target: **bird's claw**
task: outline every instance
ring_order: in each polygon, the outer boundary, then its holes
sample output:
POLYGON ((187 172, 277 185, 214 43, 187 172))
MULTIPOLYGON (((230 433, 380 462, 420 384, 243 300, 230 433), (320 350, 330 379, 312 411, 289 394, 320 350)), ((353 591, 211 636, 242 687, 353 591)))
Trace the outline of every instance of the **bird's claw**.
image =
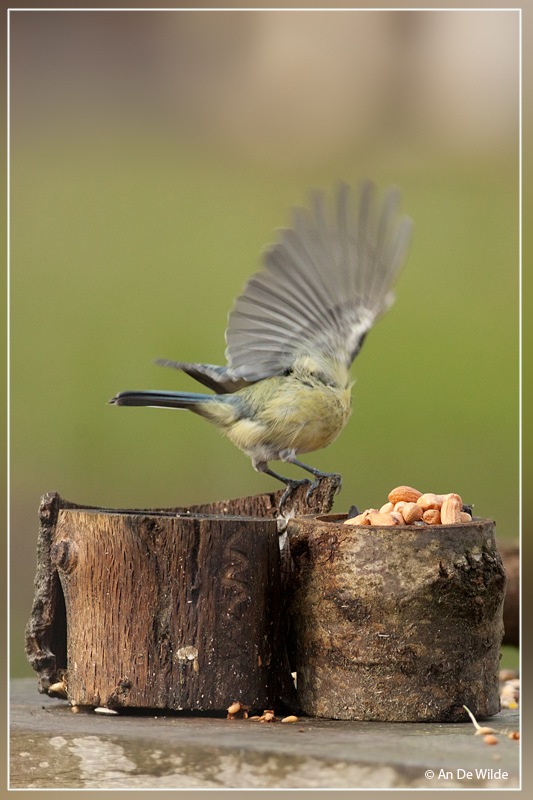
POLYGON ((307 500, 319 486, 321 482, 324 478, 328 478, 335 479, 336 487, 335 494, 337 494, 341 491, 342 485, 342 478, 340 474, 334 473, 324 473, 319 475, 309 488, 307 494, 307 500))
POLYGON ((287 487, 284 492, 280 500, 278 508, 281 514, 284 503, 291 497, 291 496, 298 487, 310 483, 310 480, 307 478, 296 480, 289 480, 287 483, 287 487))
POLYGON ((314 492, 319 486, 321 482, 322 478, 317 478, 311 485, 308 490, 306 495, 308 500, 309 500, 311 496, 314 492))

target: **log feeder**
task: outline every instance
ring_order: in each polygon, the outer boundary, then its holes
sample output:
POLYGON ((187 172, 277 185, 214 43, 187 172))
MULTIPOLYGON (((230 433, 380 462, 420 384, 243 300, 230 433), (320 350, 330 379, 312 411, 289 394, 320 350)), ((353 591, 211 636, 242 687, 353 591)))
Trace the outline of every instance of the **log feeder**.
MULTIPOLYGON (((71 503, 52 491, 41 500, 34 601, 26 632, 26 654, 39 679, 39 692, 56 694, 58 684, 73 705, 211 711, 224 711, 234 700, 258 710, 294 705, 294 688, 286 655, 282 583, 285 579, 279 546, 279 511, 280 492, 184 508, 133 510, 98 509, 71 503)), ((299 487, 293 496, 291 513, 301 513, 311 507, 316 513, 330 510, 337 485, 327 479, 307 501, 305 486, 299 487)))
POLYGON ((503 632, 502 611, 505 588, 505 571, 495 543, 493 521, 479 519, 455 525, 390 527, 344 526, 345 514, 291 519, 287 525, 292 557, 296 565, 289 604, 292 648, 289 654, 298 677, 298 699, 304 712, 312 716, 346 719, 402 721, 464 721, 463 703, 481 718, 495 714, 500 710, 498 678, 500 651, 503 632))
POLYGON ((499 711, 498 676, 505 574, 495 543, 493 521, 477 519, 457 526, 386 528, 344 526, 345 515, 330 514, 336 486, 326 478, 308 502, 305 485, 296 491, 288 521, 279 517, 278 505, 282 492, 183 508, 130 510, 99 509, 68 502, 52 491, 41 500, 34 603, 26 631, 26 654, 39 679, 38 691, 68 698, 73 706, 223 712, 236 700, 253 710, 297 710, 316 717, 371 720, 465 720, 464 703, 480 718, 499 711), (290 672, 297 671, 297 697, 290 672))

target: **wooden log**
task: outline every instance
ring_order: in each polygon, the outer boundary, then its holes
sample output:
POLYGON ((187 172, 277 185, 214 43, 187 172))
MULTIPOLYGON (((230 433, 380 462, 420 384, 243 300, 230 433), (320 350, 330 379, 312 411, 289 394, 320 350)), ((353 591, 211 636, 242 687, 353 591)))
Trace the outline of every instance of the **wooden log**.
POLYGON ((283 650, 279 635, 280 576, 278 536, 275 521, 255 518, 129 514, 64 509, 60 511, 52 547, 52 561, 58 569, 66 604, 68 639, 68 697, 78 705, 97 705, 197 710, 224 710, 235 700, 258 709, 279 703, 279 677, 283 670, 283 650))
MULTIPOLYGON (((214 514, 264 517, 280 519, 279 505, 284 489, 274 492, 183 507, 178 507, 160 510, 164 513, 172 512, 196 514, 214 514)), ((315 514, 326 514, 331 510, 338 485, 330 478, 326 477, 320 481, 318 486, 308 498, 308 486, 304 485, 297 488, 291 497, 284 505, 282 510, 285 517, 315 514)))
POLYGON ((497 539, 497 547, 502 559, 507 577, 507 583, 503 613, 504 629, 503 645, 519 646, 520 642, 520 571, 519 542, 497 539))
MULTIPOLYGON (((57 695, 60 682, 73 704, 208 710, 223 710, 235 700, 259 709, 291 705, 293 690, 285 652, 278 534, 286 522, 279 514, 280 492, 190 507, 136 510, 97 509, 66 501, 53 491, 41 500, 34 602, 26 633, 26 654, 39 679, 38 691, 57 695)), ((292 514, 313 508, 330 510, 336 487, 327 479, 308 500, 306 487, 298 488, 284 512, 292 514)))
POLYGON ((345 515, 329 515, 290 520, 287 530, 296 571, 292 580, 289 604, 291 631, 291 668, 297 671, 298 701, 306 715, 328 718, 395 721, 457 721, 466 719, 463 703, 481 718, 497 713, 500 707, 498 678, 505 579, 503 566, 495 544, 493 521, 476 519, 461 525, 398 528, 342 525, 345 515))

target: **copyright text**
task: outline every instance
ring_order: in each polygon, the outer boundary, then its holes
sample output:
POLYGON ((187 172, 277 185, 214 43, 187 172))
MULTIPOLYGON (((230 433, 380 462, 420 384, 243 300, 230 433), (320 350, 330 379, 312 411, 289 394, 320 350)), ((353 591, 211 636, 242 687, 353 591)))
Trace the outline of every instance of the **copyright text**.
POLYGON ((508 779, 509 773, 499 769, 477 769, 470 771, 459 768, 454 771, 448 771, 441 769, 437 772, 430 770, 426 770, 425 777, 430 780, 435 778, 438 780, 502 780, 508 779))

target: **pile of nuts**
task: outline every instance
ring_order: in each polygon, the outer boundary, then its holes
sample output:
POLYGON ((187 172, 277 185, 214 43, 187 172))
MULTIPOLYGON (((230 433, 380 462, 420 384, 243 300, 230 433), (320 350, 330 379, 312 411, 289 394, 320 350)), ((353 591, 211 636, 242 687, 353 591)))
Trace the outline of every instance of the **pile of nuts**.
POLYGON ((460 496, 454 493, 446 494, 422 493, 410 486, 398 486, 389 493, 388 500, 379 510, 371 508, 351 518, 345 519, 344 524, 354 525, 394 526, 401 525, 444 525, 462 523, 471 521, 472 515, 463 509, 463 502, 460 496))
MULTIPOLYGON (((227 708, 227 719, 233 720, 238 719, 245 719, 256 720, 265 723, 272 723, 278 721, 273 710, 264 710, 262 715, 249 716, 248 713, 250 709, 250 705, 244 705, 237 701, 236 701, 227 708)), ((290 715, 279 720, 283 723, 298 722, 298 716, 290 715)))

